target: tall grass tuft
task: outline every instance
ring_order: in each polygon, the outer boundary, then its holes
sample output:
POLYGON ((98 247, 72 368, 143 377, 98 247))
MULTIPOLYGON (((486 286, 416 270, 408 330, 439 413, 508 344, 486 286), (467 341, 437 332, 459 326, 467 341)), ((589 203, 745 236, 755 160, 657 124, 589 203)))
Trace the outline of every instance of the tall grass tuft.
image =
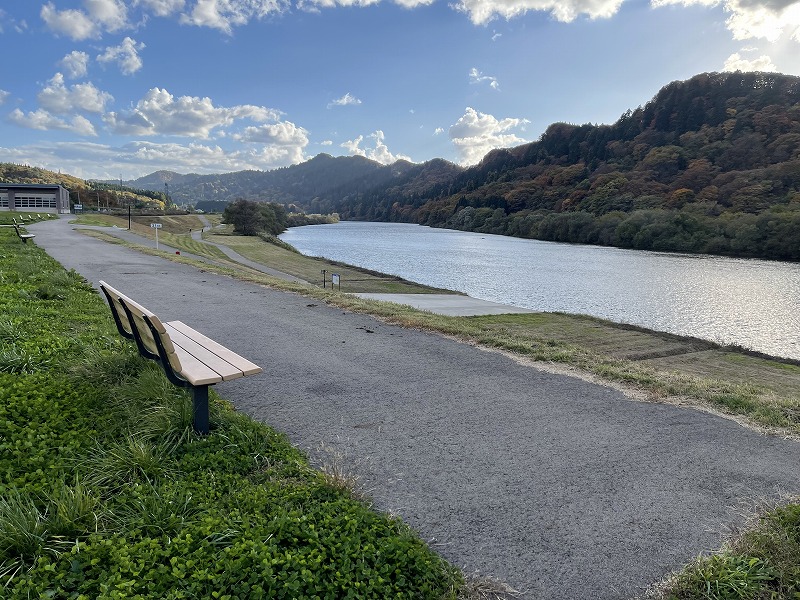
POLYGON ((47 517, 47 523, 48 529, 52 535, 72 540, 84 537, 90 533, 99 531, 104 513, 100 498, 93 493, 89 487, 76 478, 71 484, 61 480, 47 496, 49 507, 47 517))
POLYGON ((191 493, 184 487, 146 485, 114 508, 111 520, 118 530, 126 531, 139 530, 144 536, 157 537, 164 535, 175 537, 186 525, 196 522, 203 509, 193 499, 191 493))
POLYGON ((32 373, 38 370, 43 370, 48 365, 48 361, 37 354, 26 350, 17 348, 14 344, 0 350, 0 372, 21 374, 28 373, 32 373))
POLYGON ((107 446, 99 445, 94 452, 83 460, 80 466, 87 473, 85 482, 89 485, 102 488, 109 493, 114 493, 124 486, 142 482, 152 484, 161 480, 174 478, 178 474, 172 456, 175 450, 175 445, 164 442, 154 442, 142 436, 129 434, 119 441, 112 442, 107 446))
POLYGON ((6 588, 17 574, 33 564, 38 556, 49 550, 46 517, 42 514, 29 496, 10 488, 0 499, 0 584, 6 588))
POLYGON ((13 489, 9 489, 0 499, 0 560, 18 559, 31 561, 40 554, 47 538, 47 524, 46 517, 40 511, 30 496, 21 494, 13 489))

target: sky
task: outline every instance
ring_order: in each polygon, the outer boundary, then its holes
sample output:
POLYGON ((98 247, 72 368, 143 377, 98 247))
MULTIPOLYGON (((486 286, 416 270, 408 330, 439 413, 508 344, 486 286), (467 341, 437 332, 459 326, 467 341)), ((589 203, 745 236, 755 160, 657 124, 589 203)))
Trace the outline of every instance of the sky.
POLYGON ((324 152, 336 156, 361 155, 387 165, 401 158, 417 163, 440 157, 465 166, 478 163, 489 150, 536 141, 552 122, 611 124, 627 110, 643 105, 668 83, 709 71, 772 71, 800 76, 800 0, 348 0, 0 0, 0 161, 37 166, 87 179, 133 179, 160 170, 207 174, 253 169, 268 170, 300 163, 324 152))

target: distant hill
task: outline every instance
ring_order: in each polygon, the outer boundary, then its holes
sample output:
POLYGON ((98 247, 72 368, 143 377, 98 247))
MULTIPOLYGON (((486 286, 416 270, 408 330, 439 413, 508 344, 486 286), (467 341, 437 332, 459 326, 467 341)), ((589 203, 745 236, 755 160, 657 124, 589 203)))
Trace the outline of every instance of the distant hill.
POLYGON ((243 199, 310 206, 315 197, 352 183, 356 187, 360 185, 373 186, 396 175, 396 171, 407 167, 385 166, 362 157, 333 157, 327 154, 321 154, 303 163, 270 171, 256 171, 250 170, 214 175, 183 175, 167 171, 160 171, 127 183, 134 187, 163 192, 165 181, 169 186, 170 197, 179 204, 192 204, 198 207, 211 206, 209 202, 226 203, 239 199, 243 199))
POLYGON ((143 189, 137 189, 110 182, 86 181, 70 175, 59 173, 36 167, 6 163, 0 163, 0 182, 12 183, 59 184, 69 190, 71 204, 85 204, 92 207, 122 208, 129 205, 138 208, 164 209, 165 205, 165 199, 163 194, 143 189))

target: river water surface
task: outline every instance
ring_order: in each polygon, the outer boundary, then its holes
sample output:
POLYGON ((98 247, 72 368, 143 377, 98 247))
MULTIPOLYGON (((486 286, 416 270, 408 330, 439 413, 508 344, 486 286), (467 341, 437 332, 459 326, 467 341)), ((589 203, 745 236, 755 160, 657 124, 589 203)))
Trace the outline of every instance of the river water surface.
POLYGON ((800 359, 800 264, 696 255, 659 253, 582 245, 565 244, 433 228, 407 224, 346 222, 336 224, 291 228, 280 237, 306 255, 324 257, 391 274, 428 285, 464 292, 474 297, 536 310, 586 314, 672 333, 695 336, 725 344, 736 344, 772 355, 800 359))

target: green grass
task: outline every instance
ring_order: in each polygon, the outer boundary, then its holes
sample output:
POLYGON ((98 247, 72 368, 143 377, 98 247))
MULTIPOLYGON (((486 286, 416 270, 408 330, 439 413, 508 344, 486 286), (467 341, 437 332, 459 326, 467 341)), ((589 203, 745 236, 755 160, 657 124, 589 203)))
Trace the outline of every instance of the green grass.
POLYGON ((24 359, 25 367, 0 371, 0 597, 11 600, 34 598, 277 598, 281 597, 454 598, 463 581, 461 574, 435 554, 400 520, 375 512, 350 491, 309 466, 308 461, 283 435, 238 413, 212 392, 210 435, 198 436, 191 429, 191 403, 187 394, 168 383, 158 366, 139 357, 131 344, 120 340, 101 297, 74 272, 67 272, 35 245, 20 245, 12 232, 0 230, 0 350, 24 359))

